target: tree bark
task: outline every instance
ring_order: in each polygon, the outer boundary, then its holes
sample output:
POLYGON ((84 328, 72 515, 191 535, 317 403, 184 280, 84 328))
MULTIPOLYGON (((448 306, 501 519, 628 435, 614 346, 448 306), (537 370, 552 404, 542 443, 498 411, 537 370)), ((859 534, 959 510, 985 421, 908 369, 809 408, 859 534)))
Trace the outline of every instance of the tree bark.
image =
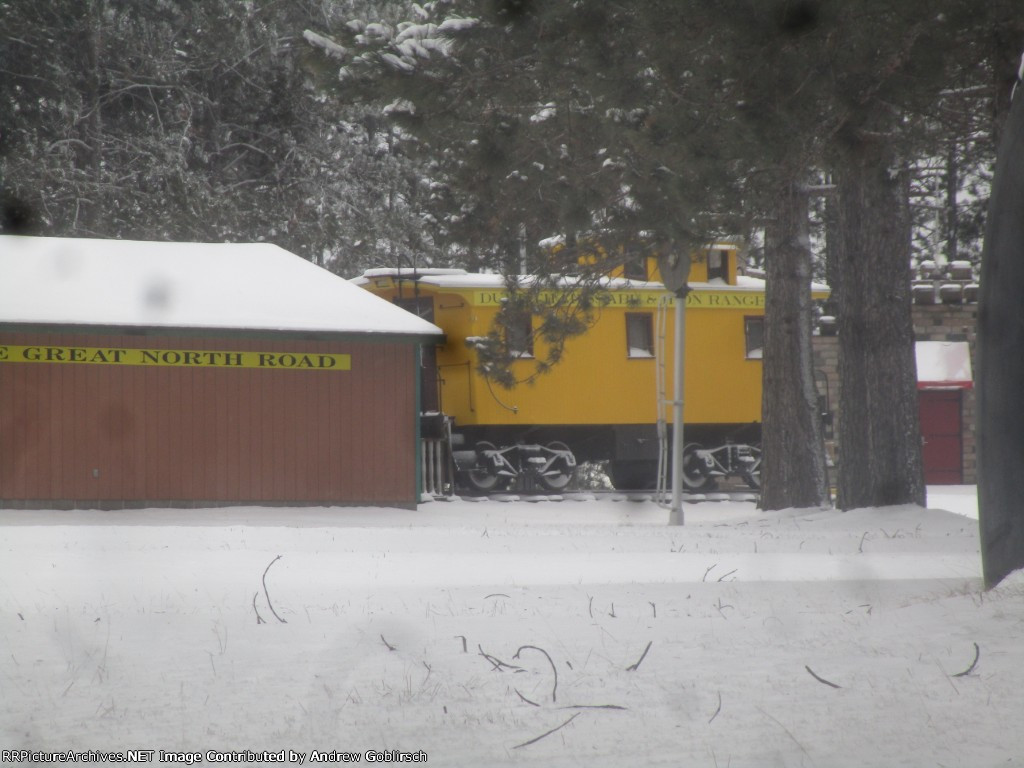
POLYGON ((839 265, 843 290, 838 321, 841 428, 839 432, 839 475, 838 504, 841 509, 911 503, 925 505, 912 315, 910 258, 911 230, 904 172, 897 172, 895 154, 883 141, 848 136, 839 157, 838 182, 838 207, 840 233, 843 240, 839 265))
POLYGON ((765 329, 763 361, 761 508, 768 510, 796 507, 820 507, 829 503, 822 428, 813 373, 811 341, 813 317, 810 289, 812 267, 808 227, 808 192, 796 178, 785 181, 776 200, 775 215, 766 229, 766 266, 765 329))
POLYGON ((989 45, 989 57, 992 76, 992 139, 995 147, 1001 148, 1003 131, 1009 124, 1009 115, 1012 109, 1011 97, 1021 62, 1020 48, 1021 36, 1024 32, 1024 23, 1015 7, 1011 10, 1013 0, 1003 0, 1000 10, 989 8, 993 20, 989 45))
POLYGON ((999 147, 983 247, 977 342, 978 381, 977 396, 978 411, 979 521, 984 578, 987 587, 995 586, 1009 573, 1024 566, 1024 408, 1021 401, 1024 390, 1024 305, 1019 297, 1024 284, 1024 89, 1024 84, 1018 83, 999 147))

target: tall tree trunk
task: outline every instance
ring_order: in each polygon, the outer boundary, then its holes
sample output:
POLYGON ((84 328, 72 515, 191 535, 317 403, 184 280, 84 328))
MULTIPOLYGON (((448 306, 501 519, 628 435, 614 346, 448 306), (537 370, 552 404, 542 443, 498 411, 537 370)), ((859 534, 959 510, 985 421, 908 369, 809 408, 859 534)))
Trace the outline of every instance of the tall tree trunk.
POLYGON ((840 464, 838 502, 841 509, 911 503, 926 504, 922 465, 910 283, 910 219, 904 172, 895 172, 896 157, 884 141, 854 137, 847 140, 839 159, 838 198, 839 225, 843 244, 840 261, 842 296, 838 324, 841 427, 839 431, 840 464))
POLYGON ((977 345, 978 375, 978 409, 979 519, 984 578, 987 588, 995 585, 1011 572, 1024 566, 1024 412, 1020 401, 1024 390, 1024 305, 1019 297, 1024 286, 1024 96, 1024 83, 1018 83, 1007 121, 1003 127, 989 207, 983 251, 977 345))
POLYGON ((1018 9, 1011 11, 1010 7, 1014 0, 1002 0, 996 7, 1003 6, 1000 10, 989 9, 995 20, 991 27, 990 50, 989 56, 993 82, 992 131, 993 145, 998 148, 1002 148, 1002 133, 1008 122, 1008 116, 1011 110, 1011 97, 1021 62, 1021 36, 1024 32, 1024 21, 1021 17, 1018 9))
POLYGON ((794 178, 784 182, 776 200, 775 215, 766 230, 766 263, 765 331, 763 365, 762 434, 761 508, 769 510, 793 507, 821 507, 828 502, 827 482, 822 429, 813 374, 811 336, 813 319, 810 289, 812 267, 808 227, 809 205, 807 187, 794 178))

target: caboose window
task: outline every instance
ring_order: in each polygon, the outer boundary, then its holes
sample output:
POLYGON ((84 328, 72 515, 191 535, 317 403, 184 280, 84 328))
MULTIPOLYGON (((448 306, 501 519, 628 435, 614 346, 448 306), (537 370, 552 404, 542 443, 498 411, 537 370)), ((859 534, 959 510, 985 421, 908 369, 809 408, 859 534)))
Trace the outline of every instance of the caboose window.
POLYGON ((764 332, 764 320, 763 316, 751 316, 744 318, 745 328, 745 339, 746 359, 763 359, 764 332))
POLYGON ((652 324, 652 317, 650 313, 626 313, 627 357, 632 358, 650 358, 654 356, 652 324))
POLYGON ((623 275, 626 279, 642 281, 649 280, 646 256, 632 259, 628 260, 623 264, 623 275))
POLYGON ((707 253, 707 277, 709 282, 716 279, 728 284, 728 256, 725 251, 718 249, 710 249, 707 253))
POLYGON ((523 358, 532 358, 534 355, 532 317, 529 313, 522 313, 516 315, 505 322, 505 342, 507 350, 512 357, 523 358))

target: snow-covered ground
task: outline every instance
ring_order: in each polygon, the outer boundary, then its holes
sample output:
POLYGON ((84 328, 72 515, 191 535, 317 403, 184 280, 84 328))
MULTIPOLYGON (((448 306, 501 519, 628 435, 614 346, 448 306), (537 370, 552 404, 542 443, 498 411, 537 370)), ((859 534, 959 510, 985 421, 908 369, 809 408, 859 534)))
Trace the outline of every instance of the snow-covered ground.
POLYGON ((761 513, 749 501, 688 504, 685 527, 668 527, 667 513, 649 501, 433 502, 412 511, 372 509, 255 509, 40 512, 0 511, 0 750, 156 750, 156 761, 192 752, 216 760, 300 755, 304 760, 411 756, 444 766, 1024 766, 1024 578, 1013 575, 998 589, 982 592, 974 488, 931 488, 929 508, 761 513))

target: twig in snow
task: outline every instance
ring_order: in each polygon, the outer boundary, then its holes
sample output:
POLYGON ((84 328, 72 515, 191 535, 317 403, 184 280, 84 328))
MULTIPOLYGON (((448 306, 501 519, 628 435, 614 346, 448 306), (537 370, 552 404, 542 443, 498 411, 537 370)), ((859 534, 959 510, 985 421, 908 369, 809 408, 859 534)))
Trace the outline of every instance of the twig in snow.
POLYGON ((636 671, 648 653, 654 641, 649 641, 645 649, 639 659, 633 664, 626 668, 626 671, 636 671))
POLYGON ((805 665, 806 671, 815 679, 819 682, 826 685, 839 690, 841 686, 823 678, 816 674, 809 666, 805 665))
POLYGON ((513 658, 518 659, 522 650, 528 649, 532 649, 543 653, 549 662, 553 672, 554 678, 552 693, 552 702, 556 702, 557 684, 558 682, 556 666, 547 651, 539 647, 531 645, 524 645, 519 648, 513 658))
POLYGON ((493 656, 484 652, 480 644, 478 644, 479 655, 481 655, 491 663, 495 670, 501 671, 502 667, 506 667, 510 669, 518 670, 522 670, 522 668, 517 666, 508 664, 493 656))
POLYGON ((380 638, 385 646, 387 647, 389 651, 394 652, 397 648, 393 646, 384 638, 383 634, 380 634, 380 638))
POLYGON ((454 637, 457 639, 461 639, 463 649, 463 653, 467 653, 467 638, 464 636, 459 635, 454 637))
POLYGON ((561 709, 598 709, 619 710, 624 711, 628 709, 624 706, 611 704, 605 704, 601 705, 570 705, 558 708, 561 709))
POLYGON ((889 534, 884 528, 880 528, 880 529, 887 539, 902 538, 906 536, 907 534, 898 528, 893 534, 889 534))
POLYGON ((269 595, 266 584, 266 575, 272 565, 282 558, 282 554, 273 559, 263 573, 262 581, 264 590, 268 605, 273 615, 282 623, 288 623, 278 615, 273 607, 269 597, 269 595))
POLYGON ((719 690, 718 695, 718 705, 715 711, 707 723, 709 724, 720 714, 722 706, 722 700, 721 693, 719 690))
POLYGON ((256 600, 258 596, 258 591, 254 592, 254 596, 252 602, 253 608, 257 618, 257 624, 266 623, 264 619, 260 615, 256 606, 256 600))
POLYGON ((858 553, 863 554, 863 545, 866 538, 869 534, 869 532, 865 531, 860 542, 858 549, 858 553))
POLYGON ((712 570, 716 567, 717 567, 717 563, 716 563, 707 568, 702 578, 702 582, 705 582, 707 576, 710 572, 712 570))
POLYGON ((799 748, 806 757, 810 758, 810 755, 801 743, 783 723, 773 716, 755 705, 755 707, 760 713, 774 722, 781 728, 799 748))
POLYGON ((975 668, 980 657, 980 649, 976 641, 974 644, 975 656, 973 661, 967 669, 959 673, 952 675, 952 677, 963 677, 969 675, 975 668))
POLYGON ((525 697, 518 689, 514 689, 515 692, 519 697, 522 700, 526 703, 536 707, 540 707, 541 705, 525 697))
POLYGON ((589 596, 589 600, 588 609, 590 617, 593 618, 593 612, 592 608, 593 600, 594 600, 593 596, 589 596))
POLYGON ((739 570, 737 569, 732 569, 734 570, 730 571, 722 576, 718 579, 718 582, 721 582, 729 576, 737 572, 739 570))
POLYGON ((560 725, 526 742, 514 746, 513 749, 517 749, 531 745, 552 734, 565 727, 582 713, 577 712, 560 725))
POLYGON ((649 601, 649 605, 653 608, 652 609, 653 618, 657 618, 656 605, 653 601, 649 601))

